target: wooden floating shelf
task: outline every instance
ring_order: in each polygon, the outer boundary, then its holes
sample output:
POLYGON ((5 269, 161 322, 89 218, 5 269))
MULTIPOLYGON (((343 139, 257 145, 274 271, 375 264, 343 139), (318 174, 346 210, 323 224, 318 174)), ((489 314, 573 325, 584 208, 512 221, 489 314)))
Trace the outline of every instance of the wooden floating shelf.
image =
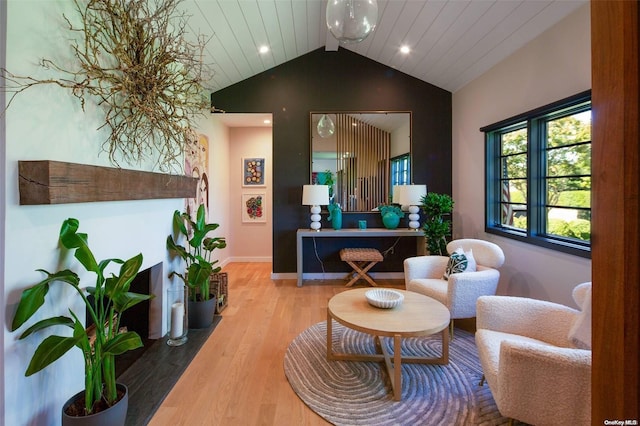
POLYGON ((45 160, 40 161, 19 161, 19 183, 20 205, 57 204, 108 201, 177 198, 191 198, 196 196, 198 182, 197 178, 159 173, 78 164, 45 160))

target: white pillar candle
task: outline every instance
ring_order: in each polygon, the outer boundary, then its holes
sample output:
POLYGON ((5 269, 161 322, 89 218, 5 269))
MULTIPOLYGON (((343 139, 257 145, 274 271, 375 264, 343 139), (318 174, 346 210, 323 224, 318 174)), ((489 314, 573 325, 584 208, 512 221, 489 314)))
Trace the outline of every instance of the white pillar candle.
POLYGON ((170 337, 174 339, 181 337, 183 333, 184 311, 184 303, 179 302, 172 304, 171 317, 171 326, 170 337))

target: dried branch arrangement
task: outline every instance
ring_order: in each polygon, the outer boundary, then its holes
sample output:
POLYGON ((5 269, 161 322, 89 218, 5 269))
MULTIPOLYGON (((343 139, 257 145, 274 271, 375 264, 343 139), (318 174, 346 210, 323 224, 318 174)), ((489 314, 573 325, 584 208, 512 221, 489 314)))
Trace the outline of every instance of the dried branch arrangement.
POLYGON ((28 76, 17 76, 4 69, 4 83, 1 89, 11 94, 7 109, 16 95, 36 85, 53 84, 69 90, 80 100, 83 109, 90 98, 105 111, 104 122, 98 129, 105 128, 111 131, 101 148, 108 153, 111 164, 118 166, 121 160, 131 165, 154 158, 160 171, 183 171, 182 160, 195 117, 209 110, 209 101, 203 86, 208 69, 202 60, 206 41, 202 35, 197 36, 196 43, 186 39, 188 15, 177 7, 184 0, 73 0, 79 16, 77 25, 65 16, 69 29, 80 36, 71 45, 77 69, 68 69, 48 59, 41 59, 40 65, 59 74, 60 78, 39 79, 28 76))

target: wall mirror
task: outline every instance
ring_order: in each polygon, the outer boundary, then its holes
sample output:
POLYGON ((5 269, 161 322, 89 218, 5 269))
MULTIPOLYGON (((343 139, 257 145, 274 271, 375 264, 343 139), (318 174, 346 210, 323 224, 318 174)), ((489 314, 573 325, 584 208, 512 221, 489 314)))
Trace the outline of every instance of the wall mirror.
POLYGON ((311 146, 311 183, 329 185, 331 202, 339 203, 344 212, 370 212, 381 204, 390 202, 394 185, 411 183, 411 112, 403 111, 349 112, 319 112, 310 112, 311 146))

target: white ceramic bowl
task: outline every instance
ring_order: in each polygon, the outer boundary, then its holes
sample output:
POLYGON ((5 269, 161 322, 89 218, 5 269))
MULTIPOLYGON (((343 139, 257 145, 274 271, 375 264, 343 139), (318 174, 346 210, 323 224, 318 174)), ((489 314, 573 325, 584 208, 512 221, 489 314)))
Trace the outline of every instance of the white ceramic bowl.
POLYGON ((403 294, 397 291, 389 289, 373 289, 366 292, 365 293, 368 302, 373 306, 386 309, 393 308, 400 305, 404 298, 403 294))

